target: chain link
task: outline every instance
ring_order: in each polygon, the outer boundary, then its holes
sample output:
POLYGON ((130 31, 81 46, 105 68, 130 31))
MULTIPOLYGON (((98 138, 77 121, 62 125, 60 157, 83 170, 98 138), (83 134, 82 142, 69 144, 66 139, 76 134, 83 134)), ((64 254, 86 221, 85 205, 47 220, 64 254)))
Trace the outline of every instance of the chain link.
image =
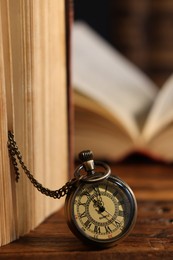
POLYGON ((18 169, 18 162, 20 164, 23 170, 33 185, 38 191, 47 196, 51 197, 55 199, 59 199, 67 194, 69 191, 77 181, 77 177, 72 179, 68 182, 61 188, 57 190, 51 190, 42 186, 42 184, 37 181, 30 172, 23 161, 21 153, 18 147, 14 138, 14 134, 10 131, 8 133, 8 148, 10 156, 15 173, 16 177, 16 181, 18 182, 20 176, 19 167, 18 169), (18 161, 17 163, 17 158, 18 160, 18 161))

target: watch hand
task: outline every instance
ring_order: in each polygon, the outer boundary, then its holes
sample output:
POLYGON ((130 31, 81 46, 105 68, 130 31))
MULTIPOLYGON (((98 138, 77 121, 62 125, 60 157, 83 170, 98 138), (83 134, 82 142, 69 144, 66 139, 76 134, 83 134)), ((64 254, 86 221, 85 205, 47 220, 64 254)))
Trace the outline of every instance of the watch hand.
POLYGON ((107 214, 110 215, 112 217, 114 216, 105 209, 105 212, 109 213, 107 214))
POLYGON ((98 213, 103 212, 105 211, 105 207, 101 204, 103 203, 100 203, 100 201, 93 199, 94 205, 95 206, 99 208, 99 210, 96 210, 98 213))
POLYGON ((102 215, 101 217, 99 217, 100 220, 108 217, 108 215, 104 215, 106 216, 102 215))
MULTIPOLYGON (((113 215, 109 212, 103 207, 99 207, 99 205, 97 205, 99 208, 99 210, 95 209, 98 213, 102 215, 103 216, 98 219, 100 219, 107 218, 105 219, 110 220, 109 217, 110 215, 113 219, 113 215), (108 215, 104 215, 103 212, 106 212, 107 214, 108 215)), ((116 227, 119 228, 121 227, 121 222, 117 220, 113 220, 115 221, 111 223, 116 227)))
MULTIPOLYGON (((106 213, 112 217, 114 216, 105 209, 105 212, 108 212, 106 213)), ((120 221, 116 220, 115 221, 116 223, 120 225, 122 223, 120 221)))
MULTIPOLYGON (((110 213, 105 210, 108 214, 109 215, 105 215, 101 212, 97 212, 103 216, 98 219, 101 219, 106 218, 107 220, 111 220, 108 218, 109 216, 113 217, 110 213)), ((112 222, 112 226, 113 224, 116 228, 120 228, 121 226, 121 222, 117 220, 115 220, 112 222)))
POLYGON ((93 187, 93 188, 95 191, 97 198, 97 200, 101 203, 103 204, 101 205, 104 205, 100 192, 99 188, 97 187, 93 187))

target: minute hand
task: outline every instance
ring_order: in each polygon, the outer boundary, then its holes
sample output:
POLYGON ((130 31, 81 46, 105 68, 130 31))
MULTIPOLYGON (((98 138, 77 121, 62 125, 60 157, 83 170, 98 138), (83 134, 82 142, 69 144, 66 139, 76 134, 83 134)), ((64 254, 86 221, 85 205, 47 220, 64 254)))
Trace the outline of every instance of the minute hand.
MULTIPOLYGON (((105 209, 104 211, 113 218, 113 215, 105 209)), ((115 220, 115 223, 119 225, 121 225, 121 222, 117 220, 115 220)))
POLYGON ((102 207, 104 205, 100 192, 98 187, 94 187, 94 191, 95 189, 96 196, 99 202, 100 201, 102 203, 102 207))

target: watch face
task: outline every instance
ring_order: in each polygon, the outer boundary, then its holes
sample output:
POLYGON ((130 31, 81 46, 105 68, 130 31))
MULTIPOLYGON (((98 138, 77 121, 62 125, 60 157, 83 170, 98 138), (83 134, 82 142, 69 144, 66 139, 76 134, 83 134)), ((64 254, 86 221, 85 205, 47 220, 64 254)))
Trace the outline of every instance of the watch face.
POLYGON ((114 243, 118 243, 119 240, 126 236, 133 227, 136 215, 136 201, 132 192, 130 188, 123 182, 118 178, 113 177, 109 177, 108 179, 100 182, 92 183, 88 183, 82 182, 77 189, 70 194, 67 199, 66 207, 68 222, 70 228, 78 237, 86 242, 92 243, 93 245, 108 246, 114 243))

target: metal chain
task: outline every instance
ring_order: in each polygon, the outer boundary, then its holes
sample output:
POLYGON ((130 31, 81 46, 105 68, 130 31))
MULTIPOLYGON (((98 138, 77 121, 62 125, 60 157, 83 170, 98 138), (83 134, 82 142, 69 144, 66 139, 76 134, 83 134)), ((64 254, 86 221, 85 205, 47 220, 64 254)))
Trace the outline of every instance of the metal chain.
POLYGON ((47 196, 51 197, 55 199, 59 199, 64 196, 66 195, 76 182, 78 178, 74 178, 72 179, 68 182, 61 188, 57 190, 51 190, 42 186, 42 184, 37 181, 30 172, 23 161, 21 153, 18 147, 14 138, 14 134, 10 131, 8 133, 8 148, 10 156, 14 169, 16 177, 16 181, 18 182, 20 175, 18 165, 19 162, 23 170, 29 179, 30 181, 38 191, 47 196), (17 163, 17 158, 18 160, 18 162, 17 163))

